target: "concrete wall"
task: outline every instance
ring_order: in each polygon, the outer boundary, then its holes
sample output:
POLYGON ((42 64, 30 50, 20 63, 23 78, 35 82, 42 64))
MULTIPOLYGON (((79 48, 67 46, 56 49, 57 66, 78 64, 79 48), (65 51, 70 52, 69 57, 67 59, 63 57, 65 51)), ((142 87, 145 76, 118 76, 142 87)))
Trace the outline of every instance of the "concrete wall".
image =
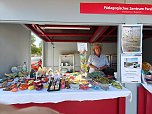
POLYGON ((152 64, 152 50, 151 52, 152 46, 152 38, 148 38, 148 39, 143 40, 143 62, 148 62, 152 64))
POLYGON ((23 64, 24 61, 28 63, 26 64, 30 64, 30 31, 26 29, 26 28, 19 24, 0 24, 0 76, 2 76, 5 74, 3 73, 8 73, 10 72, 10 68, 13 66, 19 65, 23 64))
MULTIPOLYGON (((59 56, 63 54, 74 54, 75 62, 75 70, 80 70, 80 61, 79 52, 77 50, 77 43, 71 43, 65 42, 67 43, 54 43, 54 45, 50 44, 52 43, 44 43, 45 47, 44 45, 45 49, 44 48, 45 52, 45 57, 44 64, 45 62, 44 66, 51 67, 53 68, 53 63, 54 65, 55 70, 57 68, 58 70, 59 64, 59 56), (54 49, 53 47, 54 46, 54 49)), ((116 54, 117 52, 117 44, 115 43, 103 43, 102 45, 103 49, 103 53, 106 54, 116 54)), ((87 51, 88 57, 91 53, 92 55, 92 45, 90 44, 88 44, 88 53, 87 51)))

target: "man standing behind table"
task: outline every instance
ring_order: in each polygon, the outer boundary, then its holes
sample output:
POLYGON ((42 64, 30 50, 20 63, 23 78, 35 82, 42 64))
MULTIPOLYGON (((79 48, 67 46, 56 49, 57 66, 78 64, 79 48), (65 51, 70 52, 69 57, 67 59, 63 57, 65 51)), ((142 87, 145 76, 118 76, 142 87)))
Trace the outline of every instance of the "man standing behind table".
POLYGON ((107 58, 106 55, 102 54, 102 48, 100 44, 93 44, 93 53, 95 54, 90 55, 88 61, 88 66, 90 67, 89 72, 90 73, 96 71, 101 71, 107 68, 108 66, 109 68, 109 63, 107 58))

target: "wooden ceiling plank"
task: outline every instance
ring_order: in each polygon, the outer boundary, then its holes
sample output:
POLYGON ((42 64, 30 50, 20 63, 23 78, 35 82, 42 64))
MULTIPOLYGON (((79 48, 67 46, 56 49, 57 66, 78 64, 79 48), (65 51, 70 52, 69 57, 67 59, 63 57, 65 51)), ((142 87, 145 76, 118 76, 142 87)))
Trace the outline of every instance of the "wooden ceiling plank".
MULTIPOLYGON (((108 35, 109 35, 115 30, 116 30, 117 27, 113 27, 107 34, 106 36, 108 37, 108 35)), ((100 37, 102 38, 98 41, 101 42, 107 37, 100 37)))
MULTIPOLYGON (((44 35, 47 40, 51 42, 51 40, 47 35, 46 37, 46 33, 40 28, 38 24, 33 25, 40 31, 42 35, 44 35)), ((38 35, 39 35, 39 34, 38 33, 38 35)))
POLYGON ((96 41, 108 30, 109 26, 107 26, 107 28, 106 26, 104 30, 102 30, 102 31, 97 38, 96 41))
POLYGON ((99 26, 96 30, 93 35, 90 39, 89 42, 92 43, 98 38, 99 34, 102 30, 102 26, 99 26))
POLYGON ((40 34, 32 25, 26 24, 24 25, 28 28, 34 33, 38 36, 44 41, 47 42, 47 39, 45 37, 37 35, 40 34))

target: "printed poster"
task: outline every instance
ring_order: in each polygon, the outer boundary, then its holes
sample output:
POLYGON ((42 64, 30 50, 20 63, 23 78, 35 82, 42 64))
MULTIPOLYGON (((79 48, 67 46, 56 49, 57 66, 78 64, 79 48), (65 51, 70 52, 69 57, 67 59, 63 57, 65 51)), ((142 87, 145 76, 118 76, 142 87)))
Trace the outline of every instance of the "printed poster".
POLYGON ((122 25, 122 49, 123 53, 142 53, 142 25, 122 25))
POLYGON ((122 83, 141 83, 141 77, 142 61, 142 56, 141 54, 137 55, 130 55, 122 54, 121 57, 121 79, 122 83))
POLYGON ((87 43, 77 43, 77 47, 79 52, 87 51, 87 43))

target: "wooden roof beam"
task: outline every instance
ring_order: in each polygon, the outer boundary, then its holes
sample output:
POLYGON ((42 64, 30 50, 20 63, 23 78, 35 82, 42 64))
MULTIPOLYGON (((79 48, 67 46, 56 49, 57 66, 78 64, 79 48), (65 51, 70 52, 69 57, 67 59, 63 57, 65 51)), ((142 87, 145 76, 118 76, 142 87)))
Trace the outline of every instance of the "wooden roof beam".
POLYGON ((96 41, 108 30, 109 26, 107 26, 103 29, 105 30, 102 30, 102 31, 97 38, 96 41))
POLYGON ((91 34, 82 34, 78 33, 80 34, 72 33, 51 33, 47 34, 39 34, 39 36, 79 36, 83 37, 81 36, 86 37, 91 37, 93 35, 91 34))
POLYGON ((103 29, 102 26, 99 26, 96 30, 93 35, 90 39, 89 42, 92 43, 99 37, 100 33, 102 30, 103 29))
MULTIPOLYGON (((109 35, 115 30, 116 30, 117 27, 112 28, 109 32, 108 32, 106 36, 108 37, 108 35, 109 35)), ((101 42, 107 37, 103 36, 105 37, 100 37, 102 38, 98 41, 101 42)))
POLYGON ((34 33, 38 36, 44 41, 47 42, 47 39, 44 37, 38 35, 40 34, 32 25, 26 24, 24 25, 28 28, 34 33))
POLYGON ((38 29, 43 36, 44 34, 44 36, 47 40, 48 41, 52 42, 51 41, 51 40, 46 34, 39 26, 38 24, 34 24, 34 25, 37 29, 37 31, 38 29))

